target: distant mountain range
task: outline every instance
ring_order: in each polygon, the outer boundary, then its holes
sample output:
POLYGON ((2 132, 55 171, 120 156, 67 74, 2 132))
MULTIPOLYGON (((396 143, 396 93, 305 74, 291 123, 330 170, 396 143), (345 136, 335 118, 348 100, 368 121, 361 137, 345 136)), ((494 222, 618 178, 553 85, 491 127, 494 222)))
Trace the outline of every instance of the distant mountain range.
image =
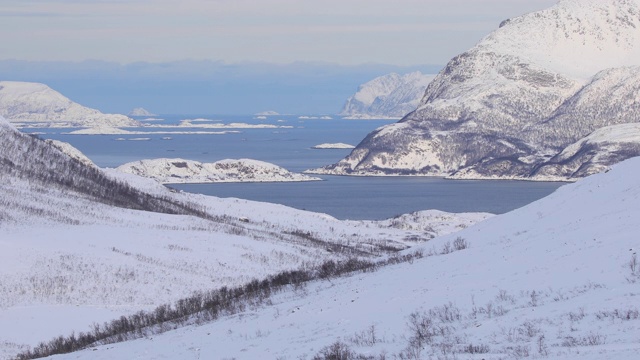
POLYGON ((121 126, 134 126, 139 125, 136 121, 126 116, 118 114, 104 114, 97 110, 85 107, 71 100, 44 84, 39 83, 8 81, 0 81, 0 115, 12 122, 31 125, 46 124, 61 127, 90 127, 99 125, 116 127, 121 126))
POLYGON ((352 96, 348 98, 340 114, 349 118, 401 118, 416 108, 420 101, 428 85, 436 75, 426 75, 417 71, 412 73, 401 75, 393 73, 378 77, 364 84, 360 85, 357 92, 352 96))
POLYGON ((458 178, 500 178, 542 180, 572 180, 603 169, 620 160, 640 154, 638 127, 608 128, 605 137, 595 131, 602 128, 640 122, 640 0, 563 0, 551 8, 504 21, 499 28, 468 51, 453 58, 429 85, 417 108, 399 122, 376 130, 368 135, 347 158, 337 163, 310 172, 346 175, 431 175, 458 178), (582 149, 568 158, 577 145, 581 143, 582 149), (607 141, 593 145, 594 138, 607 141))
POLYGON ((128 116, 156 116, 157 114, 152 113, 145 109, 141 107, 139 107, 131 110, 128 114, 128 116))

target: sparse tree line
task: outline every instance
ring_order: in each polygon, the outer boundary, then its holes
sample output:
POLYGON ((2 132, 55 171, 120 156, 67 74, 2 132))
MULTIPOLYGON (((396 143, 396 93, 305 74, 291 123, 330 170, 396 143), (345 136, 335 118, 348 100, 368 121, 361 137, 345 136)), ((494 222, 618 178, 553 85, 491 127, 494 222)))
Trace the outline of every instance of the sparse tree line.
MULTIPOLYGON (((388 265, 411 262, 426 255, 421 250, 403 255, 397 254, 382 260, 372 261, 353 258, 342 261, 329 260, 316 267, 281 272, 261 280, 254 280, 244 285, 233 288, 223 287, 219 289, 194 293, 192 296, 179 300, 172 304, 161 305, 150 311, 142 311, 101 324, 94 324, 91 331, 57 337, 50 341, 42 343, 31 349, 16 355, 17 360, 33 359, 72 352, 96 346, 126 341, 161 333, 189 324, 197 324, 214 321, 220 317, 244 311, 248 307, 253 307, 266 304, 271 296, 292 287, 301 288, 311 281, 328 279, 357 272, 371 272, 388 265)), ((429 252, 426 256, 435 255, 429 252)))

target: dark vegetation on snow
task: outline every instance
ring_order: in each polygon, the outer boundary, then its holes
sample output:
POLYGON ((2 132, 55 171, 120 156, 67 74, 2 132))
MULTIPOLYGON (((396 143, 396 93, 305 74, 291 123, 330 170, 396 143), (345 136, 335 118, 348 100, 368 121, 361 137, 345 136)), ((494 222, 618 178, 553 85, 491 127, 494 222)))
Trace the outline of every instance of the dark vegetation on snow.
POLYGON ((94 324, 91 331, 65 336, 60 336, 50 341, 41 343, 32 349, 16 355, 19 360, 33 359, 72 352, 96 346, 127 341, 161 333, 191 324, 200 324, 214 321, 221 317, 235 314, 250 308, 269 304, 270 296, 289 289, 301 289, 310 281, 323 280, 359 272, 372 272, 384 266, 414 261, 430 254, 425 255, 421 250, 407 254, 396 254, 383 260, 373 261, 352 258, 342 261, 329 260, 316 267, 281 272, 261 280, 254 280, 244 285, 233 288, 224 287, 209 291, 197 292, 189 297, 179 300, 172 304, 161 305, 150 311, 142 311, 101 324, 94 324))

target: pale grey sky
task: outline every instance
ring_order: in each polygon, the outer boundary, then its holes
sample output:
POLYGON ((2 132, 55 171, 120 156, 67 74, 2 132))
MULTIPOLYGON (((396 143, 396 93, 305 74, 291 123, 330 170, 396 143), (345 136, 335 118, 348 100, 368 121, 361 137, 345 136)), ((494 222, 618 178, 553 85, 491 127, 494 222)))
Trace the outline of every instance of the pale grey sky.
POLYGON ((554 5, 558 0, 3 0, 0 4, 0 59, 81 61, 91 59, 128 63, 136 61, 160 62, 187 59, 221 60, 232 63, 246 61, 285 63, 296 61, 319 61, 343 64, 380 63, 399 65, 428 64, 445 64, 450 58, 467 49, 496 27, 502 20, 554 5))

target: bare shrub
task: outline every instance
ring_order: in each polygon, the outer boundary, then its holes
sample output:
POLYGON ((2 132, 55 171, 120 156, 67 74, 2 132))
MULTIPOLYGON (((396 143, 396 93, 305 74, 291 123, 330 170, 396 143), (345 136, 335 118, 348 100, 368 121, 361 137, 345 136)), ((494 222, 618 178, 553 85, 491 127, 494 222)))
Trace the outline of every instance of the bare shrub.
POLYGON ((345 344, 340 341, 337 341, 332 344, 322 349, 319 354, 313 357, 313 360, 347 360, 356 359, 356 355, 349 346, 345 344))
POLYGON ((596 318, 599 320, 603 320, 610 319, 611 321, 618 320, 627 321, 634 320, 638 320, 640 317, 640 311, 636 308, 629 308, 627 309, 616 309, 609 311, 600 311, 596 313, 596 318))
POLYGON ((377 333, 375 325, 370 325, 367 329, 360 332, 351 337, 350 340, 354 345, 359 346, 372 346, 381 340, 377 337, 377 333))
POLYGON ((508 352, 513 358, 518 359, 531 356, 530 355, 530 347, 527 345, 517 345, 517 346, 510 348, 508 348, 508 352))
POLYGON ((586 346, 595 346, 602 345, 606 343, 606 336, 594 333, 591 333, 582 337, 578 337, 568 336, 564 337, 561 346, 565 347, 586 346))
POLYGON ((633 275, 640 275, 640 265, 638 261, 636 253, 633 253, 628 265, 633 275))
POLYGON ((332 344, 324 348, 316 355, 311 359, 316 360, 380 360, 384 360, 386 357, 384 353, 379 354, 378 356, 358 354, 351 349, 348 345, 338 340, 332 344))
POLYGON ((454 249, 457 251, 461 250, 466 249, 469 247, 467 240, 461 237, 458 237, 454 240, 453 245, 454 249))
POLYGON ((584 308, 580 307, 577 313, 571 312, 568 313, 569 320, 573 322, 582 320, 586 315, 585 314, 584 308))
POLYGON ((454 250, 452 250, 452 246, 450 242, 446 242, 441 250, 439 254, 441 255, 445 255, 450 253, 454 250))
POLYGON ((481 354, 488 353, 490 352, 490 348, 488 345, 484 344, 480 344, 476 345, 472 344, 470 344, 462 348, 462 353, 475 354, 481 354))
POLYGON ((548 356, 548 348, 546 344, 545 337, 544 335, 540 335, 537 340, 538 352, 540 355, 544 356, 548 356))
POLYGON ((499 290, 498 294, 496 296, 496 300, 500 301, 501 302, 508 302, 512 304, 515 304, 516 301, 514 296, 510 295, 506 290, 499 290))
POLYGON ((459 321, 462 317, 459 308, 451 302, 438 307, 435 307, 429 310, 429 316, 438 319, 439 321, 444 323, 449 322, 459 321))
POLYGON ((410 314, 407 325, 411 334, 410 342, 420 347, 424 344, 431 344, 433 337, 437 335, 435 327, 436 325, 433 318, 429 314, 425 313, 414 312, 410 314))
POLYGON ((520 335, 525 336, 529 338, 531 338, 535 337, 539 332, 540 334, 540 329, 533 323, 529 321, 525 321, 518 329, 520 335))
POLYGON ((630 271, 630 277, 626 279, 631 283, 636 283, 640 278, 640 262, 638 261, 636 253, 633 253, 627 265, 630 271))

